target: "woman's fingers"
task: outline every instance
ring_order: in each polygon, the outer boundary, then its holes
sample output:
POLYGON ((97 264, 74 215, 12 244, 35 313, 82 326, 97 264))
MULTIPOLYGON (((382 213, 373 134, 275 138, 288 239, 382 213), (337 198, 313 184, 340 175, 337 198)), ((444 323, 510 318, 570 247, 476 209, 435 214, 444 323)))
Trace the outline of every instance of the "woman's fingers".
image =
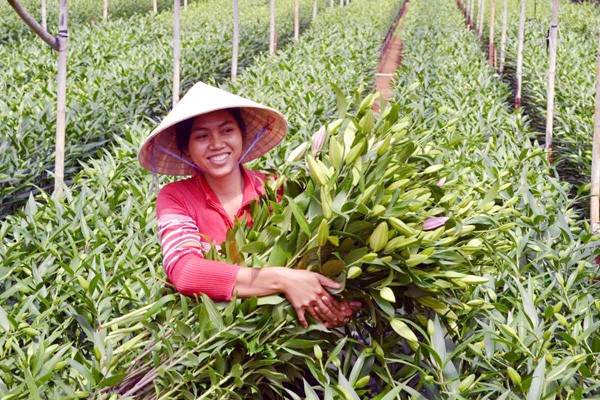
POLYGON ((308 310, 318 323, 322 323, 325 324, 329 319, 327 315, 317 306, 315 305, 316 306, 309 307, 308 310))
POLYGON ((342 286, 339 283, 331 279, 320 274, 317 274, 317 277, 321 285, 327 287, 334 289, 338 289, 342 286))
POLYGON ((308 326, 308 323, 305 316, 305 309, 302 307, 294 307, 297 314, 298 319, 301 325, 305 328, 309 327, 308 326))
POLYGON ((344 305, 336 300, 328 294, 322 296, 322 302, 324 307, 327 307, 328 312, 328 316, 331 321, 336 324, 343 320, 348 315, 348 311, 346 311, 344 305))

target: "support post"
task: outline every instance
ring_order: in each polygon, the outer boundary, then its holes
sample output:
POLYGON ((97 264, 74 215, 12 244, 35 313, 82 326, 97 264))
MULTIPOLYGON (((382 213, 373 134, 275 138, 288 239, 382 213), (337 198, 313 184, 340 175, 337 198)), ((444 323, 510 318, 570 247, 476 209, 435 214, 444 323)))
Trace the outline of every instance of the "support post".
POLYGON ((469 21, 470 19, 470 26, 472 30, 474 26, 475 8, 475 0, 472 0, 472 8, 471 6, 469 21))
POLYGON ((104 0, 103 3, 103 19, 106 21, 108 17, 108 12, 109 0, 104 0))
POLYGON ((504 72, 505 60, 505 55, 507 36, 507 30, 508 8, 508 0, 504 0, 503 14, 502 19, 502 32, 501 37, 500 60, 499 73, 501 76, 504 72))
POLYGON ((494 40, 495 32, 495 0, 490 0, 490 19, 489 26, 490 24, 489 33, 489 63, 490 67, 495 68, 496 64, 496 52, 494 40))
POLYGON ((484 18, 485 0, 480 0, 479 3, 479 12, 477 30, 477 35, 480 40, 482 39, 483 32, 484 18))
POLYGON ((270 0, 270 35, 269 48, 269 52, 271 55, 275 53, 276 45, 276 36, 275 13, 275 0, 270 0))
POLYGON ((470 10, 472 6, 472 4, 471 6, 472 0, 467 0, 465 11, 465 17, 466 25, 469 26, 470 26, 470 10))
POLYGON ((57 114, 56 137, 55 166, 55 180, 54 191, 57 197, 61 197, 63 192, 64 176, 65 142, 66 120, 66 91, 67 69, 67 54, 68 32, 68 0, 60 0, 59 7, 59 21, 57 41, 58 45, 57 92, 57 114))
POLYGON ((298 44, 299 38, 299 0, 294 0, 294 42, 298 44))
POLYGON ((232 59, 231 80, 234 84, 237 80, 237 69, 239 49, 239 0, 233 0, 233 50, 232 59))
POLYGON ((523 51, 524 43, 524 30, 525 26, 526 6, 526 0, 521 0, 521 8, 519 24, 519 28, 517 50, 517 65, 516 78, 517 84, 515 100, 515 108, 517 109, 521 107, 522 85, 523 51))
POLYGON ((47 30, 47 17, 46 0, 41 0, 41 25, 44 30, 47 30))
POLYGON ((557 54, 558 9, 559 5, 558 0, 553 0, 552 16, 549 34, 549 58, 548 81, 547 106, 546 124, 545 147, 547 149, 552 149, 553 124, 554 112, 555 82, 557 54))
POLYGON ((172 104, 173 108, 179 101, 180 84, 180 69, 181 47, 180 17, 181 11, 181 0, 174 0, 174 29, 173 52, 173 97, 172 104))

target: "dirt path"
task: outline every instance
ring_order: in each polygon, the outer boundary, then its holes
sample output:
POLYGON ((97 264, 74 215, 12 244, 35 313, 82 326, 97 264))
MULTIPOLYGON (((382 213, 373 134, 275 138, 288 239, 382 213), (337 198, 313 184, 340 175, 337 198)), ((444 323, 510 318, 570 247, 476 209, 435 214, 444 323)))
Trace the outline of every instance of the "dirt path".
POLYGON ((395 72, 401 63, 402 59, 402 41, 396 35, 400 24, 407 11, 410 2, 406 0, 399 13, 393 26, 389 31, 383 45, 378 68, 375 78, 375 90, 382 94, 382 100, 375 102, 372 108, 374 112, 379 112, 381 105, 385 105, 390 98, 393 97, 393 91, 391 87, 395 72))

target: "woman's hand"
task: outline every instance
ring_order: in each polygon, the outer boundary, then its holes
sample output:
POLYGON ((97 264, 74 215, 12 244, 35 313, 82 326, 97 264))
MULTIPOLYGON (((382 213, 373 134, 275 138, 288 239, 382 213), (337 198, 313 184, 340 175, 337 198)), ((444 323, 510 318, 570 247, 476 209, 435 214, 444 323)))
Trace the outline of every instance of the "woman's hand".
POLYGON ((286 280, 283 284, 282 291, 296 311, 299 321, 304 328, 308 327, 308 323, 306 319, 306 312, 313 316, 316 321, 322 323, 327 327, 341 326, 347 323, 347 319, 351 317, 354 311, 348 302, 339 302, 324 288, 340 289, 340 284, 320 274, 314 272, 303 270, 288 270, 286 272, 286 280))
POLYGON ((318 322, 322 323, 328 328, 345 325, 349 319, 360 306, 360 302, 337 301, 325 288, 340 289, 340 284, 318 273, 304 270, 297 270, 281 267, 259 268, 251 268, 241 267, 238 273, 234 290, 240 298, 255 296, 263 296, 275 293, 283 293, 296 311, 299 321, 304 328, 308 327, 306 316, 307 311, 318 322))

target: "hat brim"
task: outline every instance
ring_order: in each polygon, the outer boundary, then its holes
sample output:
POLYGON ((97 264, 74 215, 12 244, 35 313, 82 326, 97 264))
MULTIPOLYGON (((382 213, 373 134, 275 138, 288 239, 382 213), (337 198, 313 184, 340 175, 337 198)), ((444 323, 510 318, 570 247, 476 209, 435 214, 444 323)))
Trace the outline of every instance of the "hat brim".
POLYGON ((168 175, 183 176, 193 175, 196 171, 191 160, 181 153, 177 146, 176 135, 176 125, 184 121, 211 112, 224 109, 236 108, 240 109, 245 125, 242 154, 247 153, 241 162, 249 162, 261 156, 279 144, 287 132, 288 124, 284 116, 276 110, 250 100, 200 82, 195 84, 143 143, 138 154, 138 159, 142 167, 152 172, 168 175), (190 163, 187 163, 169 153, 178 154, 190 163), (248 153, 246 150, 253 142, 254 144, 248 153), (256 138, 262 130, 260 137, 256 138))

